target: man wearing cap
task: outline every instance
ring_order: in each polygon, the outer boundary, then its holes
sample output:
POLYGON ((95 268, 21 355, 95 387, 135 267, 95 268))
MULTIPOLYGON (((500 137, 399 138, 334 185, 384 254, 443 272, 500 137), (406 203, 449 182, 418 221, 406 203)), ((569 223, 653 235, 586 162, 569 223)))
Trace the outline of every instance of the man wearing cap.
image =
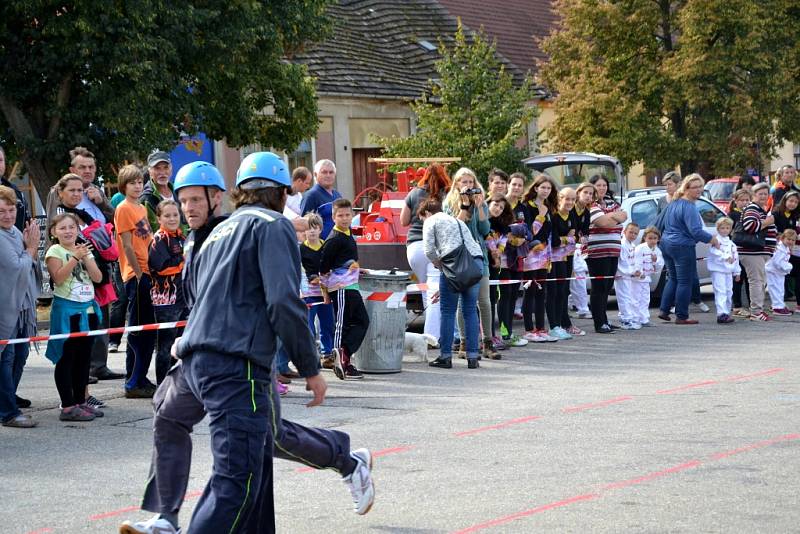
MULTIPOLYGON (((148 174, 150 179, 145 186, 141 198, 141 202, 146 208, 148 221, 154 234, 159 229, 159 225, 156 213, 156 209, 159 203, 165 199, 172 199, 178 201, 175 197, 173 185, 170 181, 172 173, 172 167, 170 155, 166 151, 156 150, 148 156, 148 174)), ((185 226, 182 230, 186 231, 185 226)))

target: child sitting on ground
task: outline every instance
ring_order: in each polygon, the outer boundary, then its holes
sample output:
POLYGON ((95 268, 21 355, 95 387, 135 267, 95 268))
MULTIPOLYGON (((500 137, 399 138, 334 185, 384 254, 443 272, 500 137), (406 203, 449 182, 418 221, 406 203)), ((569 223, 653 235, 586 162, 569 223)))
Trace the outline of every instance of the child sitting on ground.
POLYGON ((792 265, 789 260, 790 255, 797 239, 797 231, 790 229, 786 229, 781 234, 772 257, 766 264, 766 269, 767 287, 772 304, 773 314, 777 316, 791 316, 792 312, 788 310, 784 302, 785 282, 786 276, 792 271, 792 265))
POLYGON ((710 274, 714 293, 718 324, 725 324, 735 322, 731 316, 734 278, 738 281, 741 275, 741 269, 737 249, 730 237, 734 223, 732 219, 724 217, 716 221, 717 235, 719 247, 710 247, 706 258, 708 270, 710 274))
POLYGON ((638 324, 644 327, 651 327, 649 310, 651 279, 652 275, 658 276, 664 265, 662 253, 657 245, 660 238, 660 232, 655 226, 645 228, 643 235, 643 242, 634 249, 634 265, 635 271, 640 273, 639 277, 632 278, 631 283, 633 307, 633 320, 638 324))
POLYGON ((636 242, 640 226, 632 222, 625 227, 621 239, 621 247, 614 286, 618 305, 621 328, 625 330, 637 330, 641 328, 640 324, 636 321, 635 305, 632 285, 633 279, 641 276, 641 271, 637 271, 634 261, 636 242))

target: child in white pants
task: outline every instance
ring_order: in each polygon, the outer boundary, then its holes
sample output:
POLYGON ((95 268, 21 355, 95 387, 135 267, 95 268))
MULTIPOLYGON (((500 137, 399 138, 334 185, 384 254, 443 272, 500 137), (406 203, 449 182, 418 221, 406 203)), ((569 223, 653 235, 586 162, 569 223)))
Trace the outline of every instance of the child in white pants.
POLYGON ((778 243, 772 257, 766 264, 766 275, 767 287, 772 304, 773 314, 779 316, 791 316, 792 312, 788 310, 784 302, 785 277, 792 271, 792 265, 789 260, 791 251, 795 244, 797 239, 797 234, 795 230, 787 229, 782 232, 779 238, 778 243))
POLYGON ((717 318, 719 324, 733 323, 735 319, 731 317, 732 306, 733 284, 734 278, 739 282, 741 273, 737 247, 729 237, 734 224, 732 219, 724 217, 716 221, 717 237, 719 244, 719 248, 710 246, 706 260, 712 283, 715 299, 717 318))
POLYGON ((664 265, 663 257, 658 245, 660 233, 656 227, 652 226, 646 228, 643 234, 643 242, 634 249, 634 258, 635 272, 640 272, 640 276, 631 280, 633 307, 633 321, 642 326, 651 326, 649 309, 651 280, 652 275, 658 276, 664 265))
POLYGON ((640 226, 632 222, 625 227, 621 237, 621 248, 614 285, 622 330, 637 330, 642 328, 636 319, 636 307, 633 295, 632 279, 641 277, 641 271, 637 271, 634 261, 636 242, 640 226))
POLYGON ((577 314, 578 318, 586 319, 591 318, 591 313, 589 307, 589 298, 587 288, 588 267, 584 257, 581 244, 577 244, 575 253, 573 259, 573 277, 579 279, 574 279, 570 281, 570 294, 568 298, 570 306, 574 306, 577 310, 577 314))

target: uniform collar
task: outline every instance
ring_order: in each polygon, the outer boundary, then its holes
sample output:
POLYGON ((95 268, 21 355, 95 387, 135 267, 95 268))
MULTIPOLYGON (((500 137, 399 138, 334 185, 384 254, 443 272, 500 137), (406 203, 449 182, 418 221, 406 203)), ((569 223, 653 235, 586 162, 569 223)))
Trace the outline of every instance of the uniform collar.
POLYGON ((309 248, 314 251, 317 251, 323 246, 324 242, 323 240, 319 240, 319 243, 315 246, 311 245, 308 241, 309 240, 306 240, 302 243, 308 248, 309 248))
POLYGON ((350 228, 344 229, 339 228, 337 225, 334 225, 333 230, 334 230, 345 235, 350 236, 351 234, 350 228))

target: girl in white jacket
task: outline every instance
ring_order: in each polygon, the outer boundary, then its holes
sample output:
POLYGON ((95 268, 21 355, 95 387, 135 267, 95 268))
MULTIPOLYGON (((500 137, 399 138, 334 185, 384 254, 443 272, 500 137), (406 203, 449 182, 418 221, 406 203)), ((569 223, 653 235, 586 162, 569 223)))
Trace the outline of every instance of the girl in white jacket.
POLYGON ((636 223, 631 222, 626 225, 621 237, 621 247, 614 286, 619 312, 619 318, 622 330, 637 330, 641 327, 635 317, 635 302, 633 298, 633 280, 642 274, 636 268, 634 262, 634 256, 639 227, 636 223))
POLYGON ((779 240, 772 257, 766 264, 766 269, 767 287, 772 304, 773 314, 777 316, 789 316, 793 313, 786 308, 784 301, 785 278, 792 271, 792 265, 789 260, 790 255, 797 239, 797 234, 795 230, 789 229, 785 229, 780 236, 779 240))
POLYGON ((657 278, 664 265, 663 257, 658 245, 660 233, 656 227, 650 226, 644 230, 642 243, 636 246, 634 253, 634 271, 640 273, 639 277, 634 277, 631 282, 634 321, 641 326, 651 326, 649 308, 650 298, 651 278, 654 274, 657 278))
POLYGON ((724 217, 716 221, 717 235, 719 247, 709 247, 708 254, 706 260, 708 270, 710 274, 715 297, 715 301, 717 316, 717 323, 722 324, 733 323, 734 319, 730 316, 732 307, 733 283, 734 278, 739 281, 741 273, 737 248, 729 236, 734 224, 732 219, 724 217))

